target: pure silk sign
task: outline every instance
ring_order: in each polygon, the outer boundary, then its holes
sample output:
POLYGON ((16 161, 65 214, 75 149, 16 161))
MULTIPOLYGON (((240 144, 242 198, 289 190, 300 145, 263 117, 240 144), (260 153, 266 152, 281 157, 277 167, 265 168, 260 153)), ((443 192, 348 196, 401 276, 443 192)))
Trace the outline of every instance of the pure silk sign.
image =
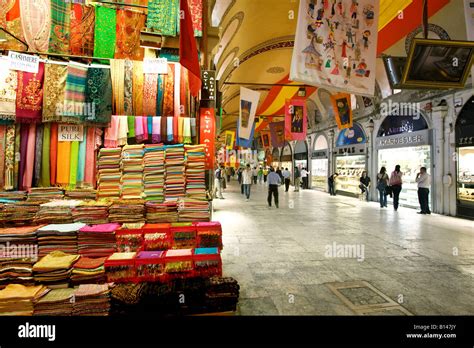
POLYGON ((296 36, 291 65, 290 76, 291 80, 342 91, 360 95, 373 96, 375 89, 375 77, 379 8, 379 0, 301 0, 299 10, 296 36))
POLYGON ((84 134, 83 129, 83 125, 61 125, 61 123, 58 127, 58 141, 83 141, 84 134))
POLYGON ((240 87, 240 102, 239 127, 239 136, 241 139, 245 139, 249 140, 253 137, 252 133, 256 111, 260 97, 260 93, 243 87, 240 87))

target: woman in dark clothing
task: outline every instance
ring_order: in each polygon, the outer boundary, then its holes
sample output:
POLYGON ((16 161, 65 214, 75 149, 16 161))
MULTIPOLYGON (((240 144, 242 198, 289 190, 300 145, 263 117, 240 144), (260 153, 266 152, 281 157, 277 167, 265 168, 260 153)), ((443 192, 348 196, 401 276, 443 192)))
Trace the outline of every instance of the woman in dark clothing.
POLYGON ((335 180, 338 175, 336 172, 335 174, 331 175, 328 179, 329 192, 331 196, 336 196, 335 187, 334 188, 335 182, 335 180))
POLYGON ((361 189, 361 193, 366 195, 367 202, 369 199, 369 195, 370 177, 368 176, 366 171, 364 171, 360 179, 360 183, 359 188, 361 189))
POLYGON ((396 165, 395 169, 391 174, 389 182, 390 187, 391 185, 391 190, 393 194, 393 198, 394 210, 397 211, 399 204, 399 199, 400 193, 402 189, 402 178, 403 174, 400 170, 400 165, 396 165))
POLYGON ((380 172, 377 176, 377 188, 379 191, 379 197, 380 207, 382 208, 387 207, 387 200, 386 193, 387 187, 389 183, 389 178, 386 172, 386 168, 382 166, 380 172))

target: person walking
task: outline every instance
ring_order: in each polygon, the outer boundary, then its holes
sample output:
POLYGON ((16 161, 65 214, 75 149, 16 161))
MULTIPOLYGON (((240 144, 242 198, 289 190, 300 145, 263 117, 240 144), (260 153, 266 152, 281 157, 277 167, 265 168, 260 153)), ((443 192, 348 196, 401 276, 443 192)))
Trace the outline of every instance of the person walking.
POLYGON ((389 178, 386 172, 386 168, 385 167, 381 167, 379 174, 377 174, 377 188, 379 191, 379 200, 381 208, 387 207, 387 187, 389 184, 389 178))
POLYGON ((255 166, 252 170, 253 184, 257 184, 258 174, 257 168, 255 166))
POLYGON ((222 184, 224 167, 222 166, 220 167, 218 166, 215 172, 215 194, 215 198, 224 199, 223 195, 222 194, 222 184))
POLYGON ((389 185, 390 185, 393 196, 393 200, 394 210, 397 211, 399 206, 399 199, 400 193, 402 189, 402 178, 403 174, 400 170, 400 165, 396 165, 395 170, 391 173, 389 181, 389 185))
POLYGON ((283 182, 283 179, 282 170, 278 167, 276 171, 276 172, 280 177, 281 182, 283 182))
POLYGON ((339 174, 335 173, 328 177, 328 180, 329 192, 331 196, 336 196, 335 185, 335 180, 338 175, 339 174))
POLYGON ((308 189, 308 176, 309 172, 305 169, 307 168, 303 168, 301 172, 301 176, 303 183, 303 189, 308 189))
POLYGON ((239 169, 237 171, 238 181, 240 185, 242 182, 242 169, 240 166, 239 169))
POLYGON ((282 173, 283 179, 284 177, 285 188, 285 192, 288 192, 290 184, 290 178, 291 174, 287 168, 285 168, 282 173))
POLYGON ((260 185, 263 181, 263 170, 261 166, 260 165, 258 172, 258 181, 260 185))
POLYGON ((268 176, 269 189, 268 190, 268 199, 267 199, 269 207, 273 206, 272 205, 272 194, 274 199, 276 208, 279 208, 278 189, 279 184, 280 185, 281 181, 280 176, 274 171, 273 167, 270 167, 270 172, 268 176))
POLYGON ((301 180, 301 176, 300 171, 298 167, 295 167, 294 174, 294 180, 295 192, 299 192, 301 180))
POLYGON ((359 187, 361 190, 361 195, 365 195, 368 202, 369 198, 369 189, 371 180, 366 171, 363 171, 362 175, 360 178, 360 183, 359 187))
POLYGON ((246 196, 246 201, 249 201, 251 188, 252 180, 252 170, 249 163, 246 167, 243 171, 242 174, 242 184, 245 196, 246 196))
POLYGON ((227 183, 230 183, 231 175, 231 169, 230 167, 226 167, 225 171, 226 175, 227 183))
POLYGON ((266 166, 263 170, 263 175, 264 183, 268 182, 267 181, 267 179, 269 171, 267 167, 266 166))
POLYGON ((418 185, 418 197, 420 205, 421 211, 417 214, 431 214, 429 206, 429 190, 431 182, 431 176, 427 172, 426 167, 421 167, 419 172, 416 177, 416 181, 418 185))

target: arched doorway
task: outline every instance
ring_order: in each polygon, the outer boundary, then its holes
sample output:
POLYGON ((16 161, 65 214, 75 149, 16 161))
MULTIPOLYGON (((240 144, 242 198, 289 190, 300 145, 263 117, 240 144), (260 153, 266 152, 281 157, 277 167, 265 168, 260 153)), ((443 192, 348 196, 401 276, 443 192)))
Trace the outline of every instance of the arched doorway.
POLYGON ((311 172, 312 188, 320 190, 327 191, 327 179, 329 175, 328 172, 328 148, 329 148, 327 139, 324 134, 320 134, 320 135, 316 137, 313 147, 312 155, 311 172))
POLYGON ((274 148, 272 154, 272 161, 268 163, 270 165, 276 168, 277 167, 280 165, 280 150, 278 148, 274 148))
POLYGON ((288 143, 287 142, 283 148, 280 158, 280 163, 279 167, 282 168, 287 168, 291 173, 293 169, 293 156, 291 147, 292 146, 288 143))

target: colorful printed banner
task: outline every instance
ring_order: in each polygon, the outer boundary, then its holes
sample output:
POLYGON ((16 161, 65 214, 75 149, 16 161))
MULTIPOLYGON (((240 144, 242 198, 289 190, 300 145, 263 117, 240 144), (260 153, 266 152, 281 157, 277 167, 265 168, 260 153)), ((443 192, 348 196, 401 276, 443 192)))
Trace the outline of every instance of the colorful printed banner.
POLYGON ((206 158, 206 164, 205 168, 209 170, 214 169, 215 153, 215 109, 211 108, 200 108, 200 144, 205 144, 206 158))
POLYGON ((255 128, 255 124, 254 122, 251 128, 251 133, 249 139, 245 139, 240 137, 239 128, 240 130, 240 125, 238 124, 236 136, 236 146, 239 146, 245 148, 252 148, 253 141, 254 137, 255 128))
POLYGON ((270 147, 270 132, 262 132, 261 137, 261 143, 263 148, 265 149, 270 147))
POLYGON ((307 0, 301 0, 300 4, 296 35, 290 71, 290 79, 316 86, 320 86, 361 95, 373 96, 375 91, 375 77, 379 11, 379 0, 361 0, 319 1, 307 0))
POLYGON ((352 112, 351 101, 351 95, 344 93, 339 93, 331 96, 331 101, 333 108, 337 125, 338 125, 338 129, 342 129, 351 128, 353 124, 352 112))
POLYGON ((279 122, 273 122, 269 124, 271 136, 271 144, 274 148, 276 147, 280 147, 284 146, 285 140, 285 123, 286 122, 283 121, 279 122))
POLYGON ((259 101, 260 97, 260 92, 254 91, 241 86, 240 91, 240 103, 239 124, 239 132, 240 138, 249 140, 253 138, 252 131, 254 124, 255 116, 259 101))
POLYGON ((287 100, 285 104, 285 139, 289 141, 294 140, 305 140, 307 132, 307 112, 306 105, 304 100, 287 100))
POLYGON ((233 149, 234 145, 235 137, 235 132, 233 131, 226 131, 225 134, 225 144, 226 148, 230 150, 233 149))

